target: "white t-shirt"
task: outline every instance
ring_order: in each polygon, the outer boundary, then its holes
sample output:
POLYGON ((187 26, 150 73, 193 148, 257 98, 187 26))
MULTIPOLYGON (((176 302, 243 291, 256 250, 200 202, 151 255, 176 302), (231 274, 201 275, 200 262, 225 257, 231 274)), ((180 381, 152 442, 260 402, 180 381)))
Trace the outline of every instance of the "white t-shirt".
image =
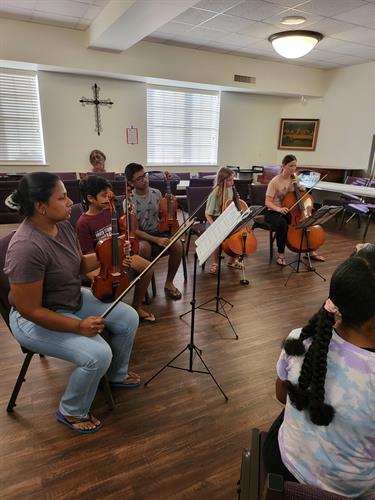
MULTIPOLYGON (((327 358, 327 373, 325 383, 325 403, 333 405, 336 414, 329 426, 318 426, 312 423, 306 410, 301 412, 292 406, 288 396, 285 411, 284 421, 279 431, 279 446, 282 459, 287 468, 301 483, 308 484, 345 496, 375 499, 375 353, 358 347, 344 340, 333 331, 327 358)), ((281 380, 287 380, 297 384, 303 360, 302 356, 288 356, 283 349, 277 364, 277 374, 281 380)), ((290 337, 298 337, 301 329, 291 331, 290 337)), ((306 349, 311 344, 311 338, 304 341, 306 349)))

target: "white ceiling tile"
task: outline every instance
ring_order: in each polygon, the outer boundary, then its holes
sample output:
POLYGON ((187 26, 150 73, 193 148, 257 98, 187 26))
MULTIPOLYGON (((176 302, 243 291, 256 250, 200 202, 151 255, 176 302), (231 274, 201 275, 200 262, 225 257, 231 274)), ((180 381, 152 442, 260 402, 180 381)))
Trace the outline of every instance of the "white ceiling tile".
POLYGON ((56 1, 46 0, 37 0, 35 7, 35 11, 39 12, 59 14, 64 15, 68 17, 74 17, 78 18, 83 17, 85 12, 87 9, 87 4, 70 0, 60 0, 56 1))
POLYGON ((231 43, 227 41, 208 41, 203 45, 206 47, 213 47, 228 51, 238 49, 246 46, 243 44, 231 43))
POLYGON ((246 2, 239 5, 230 9, 227 13, 228 14, 253 20, 263 20, 269 17, 276 15, 285 10, 285 9, 278 5, 266 2, 259 0, 247 0, 246 2))
POLYGON ((340 56, 332 60, 332 62, 342 65, 346 65, 348 66, 358 64, 362 64, 366 62, 367 62, 366 59, 348 55, 340 55, 340 56))
POLYGON ((252 25, 247 29, 239 32, 241 34, 248 35, 257 38, 267 38, 276 31, 277 31, 275 26, 268 23, 266 23, 258 21, 254 21, 252 25))
POLYGON ((374 21, 375 17, 375 4, 368 4, 353 10, 333 16, 336 19, 360 25, 366 26, 366 24, 374 21))
POLYGON ((243 47, 248 46, 258 41, 258 39, 251 37, 243 35, 232 33, 233 34, 228 34, 224 35, 221 39, 221 42, 235 43, 238 47, 239 46, 243 47))
MULTIPOLYGON (((162 26, 158 28, 157 32, 160 33, 173 34, 177 34, 184 33, 188 31, 193 27, 189 24, 179 23, 171 21, 162 26)), ((152 35, 154 34, 153 32, 152 35)))
POLYGON ((316 30, 323 34, 324 36, 328 36, 355 28, 356 26, 353 24, 346 23, 333 19, 327 18, 323 18, 322 20, 315 24, 310 25, 310 29, 316 30))
POLYGON ((335 49, 331 49, 331 53, 339 53, 345 55, 350 55, 357 56, 370 59, 375 60, 375 47, 373 47, 352 43, 341 43, 340 46, 335 49))
POLYGON ((276 4, 281 6, 285 8, 292 8, 297 7, 301 4, 301 0, 297 1, 298 0, 267 0, 268 2, 276 4))
POLYGON ((358 43, 362 43, 365 45, 369 45, 375 47, 375 31, 367 28, 357 27, 350 30, 344 31, 344 32, 333 35, 332 38, 358 43))
POLYGON ((210 11, 200 9, 196 8, 190 8, 185 11, 172 20, 178 22, 194 25, 198 25, 203 22, 211 18, 216 16, 216 14, 210 11))
POLYGON ((6 7, 19 9, 30 10, 32 11, 35 7, 36 1, 38 0, 3 0, 1 1, 0 2, 0 7, 4 8, 6 7))
POLYGON ((212 30, 201 27, 197 27, 188 32, 188 36, 191 36, 200 40, 219 40, 223 37, 224 33, 218 30, 212 30))
POLYGON ((297 7, 301 10, 308 12, 316 13, 316 14, 329 17, 354 9, 361 6, 366 5, 366 2, 361 0, 310 0, 297 7))
POLYGON ((254 24, 254 21, 243 19, 233 16, 221 14, 205 22, 202 26, 211 29, 216 29, 221 31, 237 33, 246 30, 254 24))
POLYGON ((204 9, 219 13, 223 12, 236 5, 245 1, 246 0, 202 0, 197 4, 196 3, 195 7, 204 9))
POLYGON ((337 53, 336 52, 314 48, 310 53, 315 60, 323 61, 327 61, 338 58, 337 57, 337 53))
POLYGON ((101 8, 101 7, 94 5, 90 4, 84 14, 84 18, 87 20, 92 21, 98 16, 102 9, 101 8))
POLYGON ((340 40, 334 39, 335 38, 325 37, 319 43, 319 49, 328 50, 333 50, 341 46, 344 43, 340 40))

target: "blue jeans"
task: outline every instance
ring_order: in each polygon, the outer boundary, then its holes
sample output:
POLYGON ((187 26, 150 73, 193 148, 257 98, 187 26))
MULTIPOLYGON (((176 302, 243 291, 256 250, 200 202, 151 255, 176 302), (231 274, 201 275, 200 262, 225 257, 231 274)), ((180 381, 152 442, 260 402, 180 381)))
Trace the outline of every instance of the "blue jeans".
MULTIPOLYGON (((60 410, 62 414, 71 416, 84 417, 88 414, 102 376, 108 371, 109 381, 118 382, 123 380, 127 377, 129 360, 138 324, 138 315, 134 309, 123 302, 119 302, 106 318, 104 323, 111 333, 110 345, 98 334, 93 337, 87 337, 72 333, 48 330, 25 319, 13 308, 10 314, 10 324, 12 332, 21 345, 35 352, 62 359, 71 362, 76 366, 71 375, 67 386, 60 402, 60 410)), ((73 312, 62 310, 56 312, 77 319, 83 319, 91 315, 100 316, 111 304, 101 302, 87 289, 82 288, 82 306, 80 310, 73 312)))

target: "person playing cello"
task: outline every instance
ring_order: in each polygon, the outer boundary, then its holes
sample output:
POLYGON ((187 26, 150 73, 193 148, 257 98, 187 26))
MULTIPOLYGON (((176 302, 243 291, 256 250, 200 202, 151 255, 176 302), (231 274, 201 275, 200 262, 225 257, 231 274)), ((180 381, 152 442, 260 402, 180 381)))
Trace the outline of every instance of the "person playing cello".
MULTIPOLYGON (((296 156, 289 154, 283 158, 281 167, 282 171, 271 180, 267 187, 265 204, 268 210, 265 214, 265 220, 272 228, 276 233, 276 240, 278 253, 276 263, 281 266, 286 266, 285 255, 285 249, 287 238, 289 220, 288 215, 288 208, 283 206, 283 202, 286 195, 289 191, 293 191, 292 175, 295 173, 297 162, 296 156)), ((320 256, 313 250, 310 254, 310 259, 317 261, 325 261, 324 257, 320 256)), ((298 184, 299 190, 304 191, 304 187, 298 184)))
MULTIPOLYGON (((83 254, 91 253, 95 251, 96 244, 101 240, 111 235, 111 213, 109 209, 109 202, 108 197, 111 190, 111 184, 105 179, 99 176, 93 175, 80 182, 80 187, 84 205, 87 210, 78 220, 76 226, 76 230, 83 254)), ((144 298, 152 276, 152 269, 143 276, 135 286, 132 306, 137 312, 141 322, 153 323, 157 322, 155 316, 141 307, 142 302, 144 298)), ((133 271, 140 274, 149 264, 149 261, 138 255, 132 255, 130 263, 131 275, 133 271)), ((88 277, 92 278, 100 271, 96 268, 88 277)))
MULTIPOLYGON (((235 174, 229 167, 221 167, 217 172, 213 191, 210 194, 207 200, 205 214, 207 220, 209 224, 212 224, 217 217, 221 214, 223 206, 225 206, 225 202, 233 199, 233 189, 235 174), (224 197, 223 194, 223 185, 224 187, 224 197)), ((213 261, 210 268, 210 274, 217 274, 220 255, 219 254, 219 249, 216 249, 213 254, 213 261)), ((242 269, 244 264, 234 257, 229 257, 227 266, 236 269, 242 269)))

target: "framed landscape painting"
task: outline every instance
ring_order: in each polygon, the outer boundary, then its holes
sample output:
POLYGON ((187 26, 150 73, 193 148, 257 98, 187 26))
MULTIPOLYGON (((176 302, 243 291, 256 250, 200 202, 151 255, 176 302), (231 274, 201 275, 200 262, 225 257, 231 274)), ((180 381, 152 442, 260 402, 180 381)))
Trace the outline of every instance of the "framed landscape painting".
POLYGON ((308 150, 315 151, 320 119, 281 119, 279 139, 278 149, 299 150, 308 150))

